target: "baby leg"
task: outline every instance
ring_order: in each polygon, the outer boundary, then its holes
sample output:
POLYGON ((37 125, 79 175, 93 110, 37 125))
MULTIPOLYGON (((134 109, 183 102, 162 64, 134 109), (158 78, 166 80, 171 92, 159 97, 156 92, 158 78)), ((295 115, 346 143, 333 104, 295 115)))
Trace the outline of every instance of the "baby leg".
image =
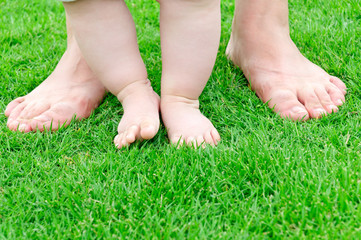
POLYGON ((213 68, 217 53, 220 37, 220 0, 160 0, 160 23, 162 55, 163 67, 161 89, 161 111, 163 121, 168 131, 169 140, 173 143, 185 143, 199 146, 203 143, 215 145, 220 141, 220 137, 217 131, 210 121, 200 112, 198 99, 204 88, 209 78, 213 68))
POLYGON ((106 88, 116 96, 122 104, 124 109, 124 114, 118 126, 118 134, 114 141, 119 148, 127 145, 133 142, 137 139, 149 139, 155 136, 159 128, 159 97, 153 90, 147 76, 146 68, 141 58, 138 47, 134 23, 129 11, 124 1, 116 0, 91 0, 83 1, 82 0, 72 3, 64 3, 72 27, 80 48, 88 64, 106 88))

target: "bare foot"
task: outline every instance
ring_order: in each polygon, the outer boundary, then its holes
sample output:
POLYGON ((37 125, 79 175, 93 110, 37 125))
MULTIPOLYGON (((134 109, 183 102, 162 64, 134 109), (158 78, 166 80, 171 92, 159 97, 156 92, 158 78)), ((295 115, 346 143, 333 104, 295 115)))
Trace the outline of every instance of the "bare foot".
POLYGON ((124 110, 124 114, 118 126, 118 134, 114 140, 116 147, 121 148, 129 145, 137 140, 150 139, 155 136, 159 129, 159 97, 153 90, 151 86, 150 81, 146 79, 147 80, 134 82, 127 86, 118 94, 118 98, 122 105, 124 110))
POLYGON ((220 136, 219 134, 213 125, 199 110, 199 100, 191 100, 178 96, 162 96, 161 103, 161 112, 163 121, 168 132, 168 136, 171 143, 181 145, 185 144, 196 147, 202 146, 203 148, 206 144, 217 145, 220 140, 220 136))
POLYGON ((251 20, 254 22, 244 21, 239 15, 237 21, 234 21, 232 35, 227 48, 226 53, 232 61, 242 69, 252 88, 263 102, 268 102, 268 106, 285 118, 290 118, 294 120, 306 120, 310 118, 317 118, 338 111, 338 106, 342 105, 345 100, 346 88, 345 84, 339 79, 328 74, 322 69, 305 58, 299 51, 289 36, 288 25, 288 21, 284 21, 284 25, 278 24, 270 25, 267 23, 260 24, 264 19, 251 20))
POLYGON ((8 118, 7 126, 14 131, 18 130, 24 132, 36 131, 37 129, 41 131, 48 130, 55 130, 64 125, 68 125, 73 118, 81 119, 88 117, 91 113, 100 103, 105 93, 104 87, 96 78, 84 60, 77 46, 73 45, 74 46, 66 51, 53 72, 47 79, 31 92, 27 95, 16 99, 9 103, 4 113, 8 118))

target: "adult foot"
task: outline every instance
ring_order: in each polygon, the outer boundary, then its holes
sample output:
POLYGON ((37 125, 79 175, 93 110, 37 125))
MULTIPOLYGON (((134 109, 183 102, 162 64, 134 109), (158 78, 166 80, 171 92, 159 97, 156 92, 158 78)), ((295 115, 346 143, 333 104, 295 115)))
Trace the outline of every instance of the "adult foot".
MULTIPOLYGON (((239 0, 239 7, 234 18, 232 35, 227 48, 226 53, 231 60, 242 69, 252 88, 263 102, 268 102, 268 106, 285 118, 290 118, 294 120, 306 120, 310 118, 317 118, 330 113, 338 111, 338 106, 342 105, 345 100, 346 88, 345 84, 339 79, 326 73, 325 71, 305 58, 299 51, 289 36, 287 8, 287 0, 280 9, 276 3, 259 0, 255 2, 239 0), (242 8, 249 7, 256 11, 262 5, 270 4, 268 12, 264 7, 265 14, 245 14, 241 17, 242 8), (276 13, 280 10, 282 14, 276 13)), ((249 8, 247 11, 252 12, 249 8)))
POLYGON ((150 139, 155 136, 159 129, 159 97, 153 90, 149 81, 147 79, 143 81, 137 81, 132 83, 121 90, 117 97, 122 104, 124 110, 124 114, 118 126, 118 134, 114 140, 116 147, 121 148, 129 145, 137 140, 150 139))
POLYGON ((57 130, 59 127, 68 125, 73 118, 81 119, 88 117, 91 113, 100 103, 105 93, 105 89, 92 72, 83 58, 76 44, 72 44, 64 54, 54 71, 47 79, 31 92, 27 95, 16 99, 9 103, 4 113, 8 118, 7 127, 14 131, 18 130, 23 132, 50 130, 57 130))
POLYGON ((168 136, 171 143, 181 145, 186 144, 194 147, 205 146, 204 144, 217 145, 220 140, 220 136, 219 134, 211 122, 199 110, 199 100, 192 100, 178 96, 162 96, 161 103, 161 113, 164 124, 168 132, 168 136))

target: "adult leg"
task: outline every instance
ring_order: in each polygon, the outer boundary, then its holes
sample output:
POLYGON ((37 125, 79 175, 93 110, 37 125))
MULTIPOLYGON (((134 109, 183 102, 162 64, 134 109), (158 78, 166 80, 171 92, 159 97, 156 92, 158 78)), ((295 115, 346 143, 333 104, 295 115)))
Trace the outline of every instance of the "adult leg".
POLYGON ((295 120, 305 120, 309 118, 318 118, 324 115, 337 111, 339 106, 345 102, 346 86, 339 78, 328 75, 324 70, 312 63, 301 54, 290 37, 289 31, 288 12, 288 0, 236 0, 235 16, 233 21, 232 34, 227 49, 227 53, 231 60, 242 69, 252 88, 263 102, 268 102, 269 106, 283 117, 295 120))
POLYGON ((183 142, 199 146, 203 143, 213 144, 217 144, 220 139, 219 134, 212 124, 199 110, 199 97, 203 90, 211 74, 216 57, 219 44, 220 34, 220 0, 160 0, 160 23, 162 55, 163 67, 161 89, 161 111, 163 121, 168 131, 169 138, 172 143, 183 142))
POLYGON ((95 76, 88 66, 83 57, 71 29, 67 21, 67 30, 68 34, 67 45, 67 49, 52 74, 28 95, 18 98, 9 103, 4 113, 8 118, 7 126, 12 130, 26 132, 38 130, 42 131, 45 129, 55 130, 64 125, 68 125, 75 116, 79 119, 88 117, 91 113, 99 104, 105 94, 105 90, 101 82, 95 76))
POLYGON ((118 127, 118 134, 115 138, 114 142, 119 148, 127 145, 133 142, 137 139, 149 139, 155 136, 159 128, 159 97, 153 90, 147 77, 147 72, 139 52, 134 22, 124 1, 116 0, 80 0, 73 3, 64 3, 65 8, 67 13, 76 38, 80 48, 88 64, 106 88, 116 96, 123 105, 124 113, 118 127))

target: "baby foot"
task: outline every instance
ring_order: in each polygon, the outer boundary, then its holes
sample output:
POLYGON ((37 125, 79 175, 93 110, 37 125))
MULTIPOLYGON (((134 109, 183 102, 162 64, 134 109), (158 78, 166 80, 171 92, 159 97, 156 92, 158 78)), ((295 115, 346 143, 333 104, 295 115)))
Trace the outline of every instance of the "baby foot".
POLYGON ((66 51, 53 72, 47 79, 31 92, 27 95, 16 99, 9 103, 4 113, 8 118, 7 124, 8 128, 14 131, 18 130, 22 132, 51 130, 56 130, 63 125, 68 125, 73 118, 81 119, 88 117, 91 113, 99 104, 105 94, 105 90, 103 86, 96 78, 86 63, 78 49, 75 47, 66 51))
POLYGON ((161 112, 163 121, 167 129, 170 142, 174 144, 179 144, 179 147, 185 143, 191 146, 197 147, 201 146, 205 148, 205 144, 217 145, 220 140, 220 135, 213 125, 199 110, 199 100, 192 100, 178 96, 162 96, 161 103, 161 112))
POLYGON ((137 140, 150 139, 155 136, 159 129, 159 97, 153 90, 149 80, 135 82, 125 87, 117 96, 122 105, 124 110, 124 114, 118 126, 118 135, 115 137, 114 142, 117 148, 121 148, 129 145, 137 140))

